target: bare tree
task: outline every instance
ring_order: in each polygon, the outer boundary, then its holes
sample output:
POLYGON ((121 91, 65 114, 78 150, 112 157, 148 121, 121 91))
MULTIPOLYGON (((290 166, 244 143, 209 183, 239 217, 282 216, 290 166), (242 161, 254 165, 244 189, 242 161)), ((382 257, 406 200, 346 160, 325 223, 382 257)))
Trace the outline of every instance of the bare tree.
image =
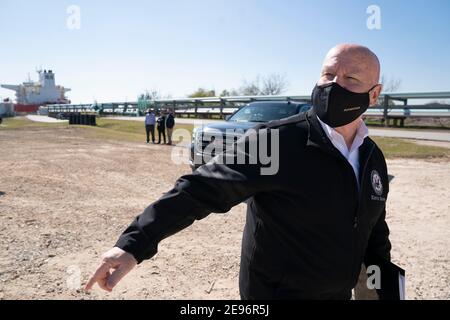
POLYGON ((219 95, 219 97, 225 97, 230 96, 230 92, 228 90, 224 89, 219 95))
POLYGON ((278 95, 286 91, 288 86, 288 82, 285 76, 277 73, 273 73, 263 77, 258 76, 252 81, 248 82, 245 80, 239 90, 242 95, 254 95, 252 96, 261 95, 278 95))
POLYGON ((210 97, 215 97, 215 90, 208 90, 200 87, 193 93, 187 96, 193 98, 210 97))
MULTIPOLYGON (((382 75, 380 83, 382 84, 382 91, 388 93, 394 92, 398 90, 400 88, 401 84, 401 79, 394 78, 390 78, 390 80, 387 76, 383 75, 382 75)), ((384 97, 379 97, 378 100, 378 105, 383 106, 384 104, 384 97)), ((394 105, 394 101, 390 100, 388 105, 394 105)))
POLYGON ((383 91, 386 92, 394 92, 398 90, 400 88, 401 84, 401 79, 391 78, 389 79, 387 76, 383 75, 382 75, 380 83, 383 85, 383 91))
POLYGON ((219 95, 219 97, 225 97, 238 96, 240 95, 238 91, 236 89, 232 89, 230 90, 224 89, 219 95))
POLYGON ((263 83, 262 87, 261 94, 266 95, 278 95, 286 91, 286 90, 288 86, 288 82, 285 75, 277 74, 278 73, 273 73, 264 78, 263 79, 263 83))
POLYGON ((161 94, 158 89, 153 89, 151 90, 145 90, 145 92, 140 94, 138 97, 138 99, 143 100, 156 100, 161 98, 161 94))
POLYGON ((239 90, 240 94, 246 96, 252 96, 261 95, 260 82, 260 76, 258 75, 253 81, 247 82, 247 80, 244 80, 242 85, 239 90))
POLYGON ((149 97, 146 99, 152 100, 156 100, 161 98, 161 94, 158 89, 153 89, 149 91, 147 89, 146 93, 146 97, 149 97))

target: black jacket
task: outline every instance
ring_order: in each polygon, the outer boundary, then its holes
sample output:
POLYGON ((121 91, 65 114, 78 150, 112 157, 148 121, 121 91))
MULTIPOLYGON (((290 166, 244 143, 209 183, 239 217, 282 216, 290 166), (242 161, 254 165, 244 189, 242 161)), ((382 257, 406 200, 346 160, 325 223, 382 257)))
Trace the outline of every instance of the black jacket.
POLYGON ((156 122, 157 122, 157 129, 160 130, 164 130, 165 128, 165 123, 166 119, 165 116, 162 116, 158 117, 158 118, 156 122))
POLYGON ((166 123, 166 127, 170 129, 171 128, 173 128, 175 124, 174 117, 172 114, 170 114, 167 116, 166 123))
MULTIPOLYGON (((243 235, 240 271, 240 291, 242 299, 349 299, 358 277, 363 260, 374 254, 390 261, 389 231, 385 219, 385 207, 388 190, 388 178, 385 160, 381 151, 370 138, 366 138, 360 149, 360 191, 358 189, 354 172, 350 164, 332 144, 321 127, 313 110, 302 114, 258 126, 257 131, 266 130, 270 135, 271 129, 279 129, 280 155, 278 174, 272 175, 260 175, 261 164, 218 164, 214 160, 193 172, 178 179, 173 189, 144 210, 123 233, 115 245, 134 255, 139 263, 155 255, 160 241, 213 212, 224 213, 247 198, 247 217, 243 235)), ((248 132, 243 138, 247 143, 259 136, 248 132)))

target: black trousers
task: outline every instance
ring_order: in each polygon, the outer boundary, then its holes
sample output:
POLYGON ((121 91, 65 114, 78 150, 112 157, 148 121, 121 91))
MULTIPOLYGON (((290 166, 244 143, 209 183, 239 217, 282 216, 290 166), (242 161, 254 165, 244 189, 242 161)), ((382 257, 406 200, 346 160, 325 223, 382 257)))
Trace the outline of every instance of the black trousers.
POLYGON ((165 145, 166 141, 165 128, 157 128, 158 132, 158 142, 156 143, 161 143, 161 134, 163 137, 164 143, 165 145))
POLYGON ((155 142, 155 131, 154 133, 155 126, 153 125, 146 125, 145 128, 146 126, 146 130, 147 144, 149 141, 149 134, 151 133, 152 142, 155 142))

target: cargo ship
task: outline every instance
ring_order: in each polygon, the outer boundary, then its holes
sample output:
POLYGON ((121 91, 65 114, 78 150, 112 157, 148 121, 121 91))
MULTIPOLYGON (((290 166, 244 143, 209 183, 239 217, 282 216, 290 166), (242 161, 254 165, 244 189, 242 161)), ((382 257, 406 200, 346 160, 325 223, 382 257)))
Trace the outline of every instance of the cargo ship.
POLYGON ((40 106, 43 106, 53 104, 65 104, 71 102, 66 97, 65 93, 71 90, 69 89, 55 84, 55 74, 50 70, 37 70, 39 77, 39 81, 35 82, 31 81, 31 78, 19 85, 0 84, 2 88, 15 91, 16 95, 16 102, 14 105, 14 112, 19 112, 32 113, 37 112, 40 106))

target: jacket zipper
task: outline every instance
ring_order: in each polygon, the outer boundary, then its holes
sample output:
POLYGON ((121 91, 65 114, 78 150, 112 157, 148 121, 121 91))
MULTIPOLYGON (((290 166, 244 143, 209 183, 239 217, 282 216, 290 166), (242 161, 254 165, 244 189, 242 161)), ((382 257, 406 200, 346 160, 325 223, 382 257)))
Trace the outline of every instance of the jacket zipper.
MULTIPOLYGON (((357 229, 359 221, 358 217, 359 215, 360 207, 362 199, 362 190, 364 186, 364 181, 365 173, 369 161, 375 148, 375 144, 373 142, 368 155, 364 163, 363 170, 359 172, 363 174, 361 174, 361 179, 359 189, 358 186, 358 181, 355 175, 352 167, 349 163, 347 159, 338 152, 340 156, 338 158, 345 162, 347 168, 351 167, 350 168, 353 175, 354 185, 356 189, 357 201, 357 205, 355 214, 353 219, 352 242, 352 254, 353 258, 352 265, 352 269, 349 281, 352 283, 353 281, 351 277, 354 274, 356 266, 356 247, 357 229)), ((309 120, 307 119, 309 130, 311 130, 309 120)), ((322 140, 327 144, 326 140, 324 137, 322 140)))
POLYGON ((368 163, 375 148, 375 145, 373 144, 366 159, 365 160, 364 165, 362 171, 360 171, 361 175, 361 179, 359 188, 358 193, 358 197, 357 208, 355 214, 353 223, 352 242, 353 253, 352 258, 353 259, 352 263, 352 267, 349 286, 353 281, 352 277, 355 272, 355 270, 358 266, 356 265, 357 259, 357 254, 359 257, 359 249, 357 246, 357 229, 359 221, 359 213, 362 200, 365 173, 366 172, 368 163))
POLYGON ((368 163, 375 148, 375 145, 373 144, 367 157, 365 161, 363 169, 360 173, 361 173, 361 180, 358 192, 358 199, 357 208, 354 219, 354 229, 356 229, 358 225, 359 219, 358 219, 361 201, 362 201, 362 193, 363 195, 362 189, 364 185, 365 172, 367 168, 368 163))

